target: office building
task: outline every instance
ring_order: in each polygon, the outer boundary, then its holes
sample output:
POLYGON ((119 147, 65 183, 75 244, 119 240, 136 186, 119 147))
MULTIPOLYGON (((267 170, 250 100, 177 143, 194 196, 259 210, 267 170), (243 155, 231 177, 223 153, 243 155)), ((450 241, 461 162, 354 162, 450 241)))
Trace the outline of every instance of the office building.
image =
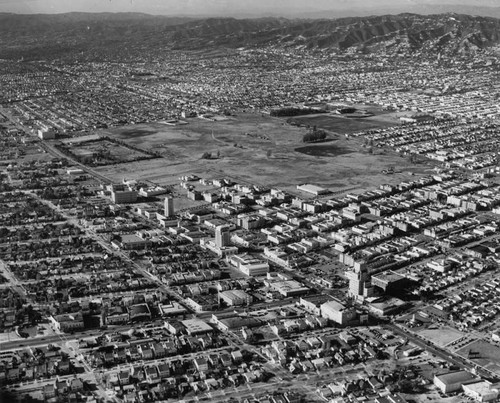
POLYGON ((169 218, 174 216, 174 198, 170 195, 165 198, 164 207, 164 213, 165 217, 169 218))
POLYGON ((217 227, 216 226, 215 235, 215 244, 218 248, 222 248, 229 245, 230 243, 230 230, 229 226, 225 225, 221 225, 217 227))

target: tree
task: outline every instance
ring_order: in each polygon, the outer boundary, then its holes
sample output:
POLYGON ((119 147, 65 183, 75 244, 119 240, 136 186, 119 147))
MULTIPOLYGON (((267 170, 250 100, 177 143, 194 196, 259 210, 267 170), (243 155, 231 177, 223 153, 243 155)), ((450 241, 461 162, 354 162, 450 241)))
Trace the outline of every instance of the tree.
POLYGON ((326 139, 326 132, 323 130, 312 130, 314 131, 308 133, 304 135, 303 140, 304 143, 321 141, 325 139, 326 139))

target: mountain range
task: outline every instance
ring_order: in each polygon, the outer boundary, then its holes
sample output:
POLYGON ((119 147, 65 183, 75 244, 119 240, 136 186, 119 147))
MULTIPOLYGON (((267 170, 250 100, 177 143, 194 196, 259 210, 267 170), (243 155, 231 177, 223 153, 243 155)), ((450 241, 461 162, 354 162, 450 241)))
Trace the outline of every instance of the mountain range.
POLYGON ((202 49, 222 47, 231 48, 250 48, 272 46, 341 52, 356 50, 372 53, 430 52, 461 53, 496 47, 500 44, 500 19, 459 14, 420 15, 408 14, 330 19, 299 19, 271 18, 248 19, 220 18, 198 19, 152 16, 144 14, 97 14, 72 13, 53 15, 30 15, 0 14, 0 47, 3 57, 50 58, 73 52, 104 52, 123 49, 149 50, 170 49, 202 49))

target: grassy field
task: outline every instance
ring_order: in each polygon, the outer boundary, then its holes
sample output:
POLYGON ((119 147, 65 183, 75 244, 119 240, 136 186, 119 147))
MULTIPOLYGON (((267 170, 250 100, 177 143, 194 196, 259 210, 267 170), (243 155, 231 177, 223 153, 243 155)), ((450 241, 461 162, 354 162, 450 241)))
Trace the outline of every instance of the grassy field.
POLYGON ((368 112, 368 116, 361 117, 357 115, 344 114, 342 115, 334 113, 295 117, 288 120, 299 126, 307 126, 311 127, 316 126, 330 132, 342 135, 355 133, 372 129, 379 129, 401 124, 399 117, 404 114, 385 111, 378 107, 373 107, 362 105, 355 105, 356 109, 361 112, 368 112))
POLYGON ((151 158, 148 154, 117 144, 107 141, 104 138, 99 140, 95 140, 83 142, 79 142, 75 144, 70 145, 69 149, 71 153, 80 159, 85 158, 90 155, 95 157, 98 160, 93 164, 100 165, 117 164, 131 162, 140 159, 147 159, 151 158))
POLYGON ((362 118, 356 118, 337 115, 330 114, 326 115, 320 115, 299 117, 291 119, 291 121, 298 125, 307 126, 315 126, 339 134, 349 134, 371 129, 385 128, 393 125, 397 122, 392 123, 388 122, 384 119, 382 119, 377 116, 362 118))
POLYGON ((428 167, 412 165, 406 160, 393 153, 384 153, 376 148, 372 154, 364 147, 362 139, 348 139, 339 135, 330 135, 327 142, 315 144, 303 144, 302 139, 307 130, 289 125, 282 119, 248 113, 232 117, 228 121, 213 122, 197 118, 187 119, 188 125, 172 126, 161 124, 146 124, 103 130, 98 134, 119 140, 142 149, 159 151, 163 158, 98 168, 99 172, 115 180, 124 178, 149 180, 161 184, 172 184, 178 182, 178 176, 192 173, 204 177, 230 177, 240 182, 274 186, 295 191, 296 184, 311 183, 330 188, 334 191, 344 188, 371 188, 380 184, 409 179, 408 171, 425 172, 428 167), (382 170, 393 165, 399 173, 390 176, 382 174, 382 170), (203 153, 210 153, 214 159, 201 159, 203 153))

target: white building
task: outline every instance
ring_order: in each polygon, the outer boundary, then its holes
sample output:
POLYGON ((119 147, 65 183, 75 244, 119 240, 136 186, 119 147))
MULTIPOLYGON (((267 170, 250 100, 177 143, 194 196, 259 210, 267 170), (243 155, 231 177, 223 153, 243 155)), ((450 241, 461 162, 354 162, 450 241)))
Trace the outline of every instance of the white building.
POLYGON ((462 390, 462 385, 470 383, 474 383, 477 379, 474 375, 466 371, 457 371, 439 375, 434 375, 434 385, 440 389, 442 393, 450 393, 462 390))
POLYGON ((269 263, 253 257, 249 255, 234 255, 229 260, 230 264, 234 266, 243 273, 248 276, 261 276, 267 274, 269 271, 269 263))
POLYGON ((226 291, 219 292, 219 299, 224 302, 229 306, 235 306, 250 305, 252 301, 252 297, 244 291, 240 290, 228 290, 226 291))
POLYGON ((345 306, 339 302, 335 301, 328 301, 320 306, 321 316, 334 322, 341 325, 345 325, 356 317, 356 312, 354 308, 345 306))
POLYGON ((310 184, 305 184, 301 185, 297 185, 297 189, 304 192, 317 196, 328 193, 329 192, 328 190, 318 186, 310 184))
POLYGON ((216 227, 215 232, 215 244, 218 248, 222 248, 228 246, 230 243, 230 227, 226 225, 221 225, 216 227))
POLYGON ((498 397, 499 393, 498 389, 492 388, 492 384, 487 381, 481 381, 464 385, 463 386, 463 390, 465 394, 470 397, 479 402, 487 402, 496 401, 498 397))

